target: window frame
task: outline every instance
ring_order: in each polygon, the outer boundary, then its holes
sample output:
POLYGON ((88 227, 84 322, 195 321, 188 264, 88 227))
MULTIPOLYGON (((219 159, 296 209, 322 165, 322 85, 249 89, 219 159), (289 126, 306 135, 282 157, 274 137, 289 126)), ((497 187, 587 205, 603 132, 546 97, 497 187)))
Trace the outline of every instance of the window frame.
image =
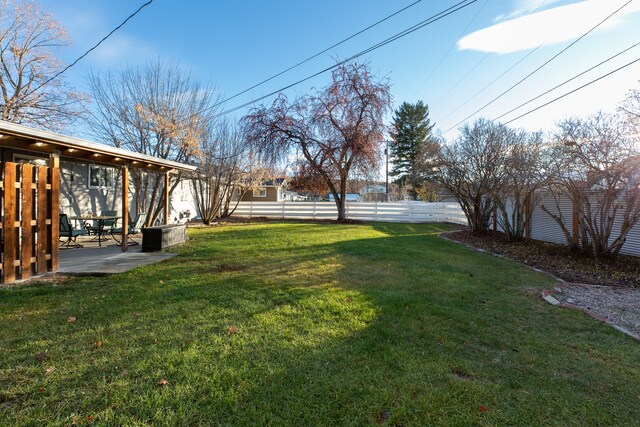
POLYGON ((88 189, 115 189, 115 168, 107 166, 99 165, 88 165, 88 169, 87 184, 88 189), (107 172, 106 181, 111 181, 102 183, 99 176, 98 178, 99 184, 94 186, 92 183, 92 170, 103 170, 107 172))
POLYGON ((267 196, 267 188, 265 187, 259 187, 253 190, 253 197, 256 198, 266 198, 267 196))

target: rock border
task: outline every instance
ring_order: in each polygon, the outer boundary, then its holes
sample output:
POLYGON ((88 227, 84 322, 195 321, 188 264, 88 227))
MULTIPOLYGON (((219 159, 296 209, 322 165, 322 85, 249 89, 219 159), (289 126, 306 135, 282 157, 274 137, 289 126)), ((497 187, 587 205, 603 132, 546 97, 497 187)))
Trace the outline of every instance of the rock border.
POLYGON ((541 291, 541 299, 552 305, 564 308, 572 309, 580 311, 587 315, 612 327, 618 331, 640 342, 640 336, 630 331, 625 328, 614 323, 608 319, 595 313, 588 309, 571 304, 561 302, 553 296, 553 293, 569 287, 573 285, 586 286, 591 286, 584 284, 568 282, 548 272, 502 255, 462 242, 446 237, 446 234, 452 234, 458 231, 446 231, 438 234, 439 238, 464 246, 477 252, 488 254, 498 258, 507 259, 531 270, 545 274, 560 282, 560 284, 553 289, 546 289, 541 291))

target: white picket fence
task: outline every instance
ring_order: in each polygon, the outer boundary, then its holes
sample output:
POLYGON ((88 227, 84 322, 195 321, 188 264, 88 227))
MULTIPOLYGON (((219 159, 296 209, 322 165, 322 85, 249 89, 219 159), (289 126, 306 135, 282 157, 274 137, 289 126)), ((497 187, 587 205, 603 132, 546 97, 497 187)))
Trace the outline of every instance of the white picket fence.
MULTIPOLYGON (((463 224, 467 224, 466 218, 460 206, 456 203, 395 202, 390 203, 386 202, 347 202, 347 218, 355 220, 411 223, 432 222, 447 222, 463 224)), ((287 219, 337 219, 337 210, 334 202, 240 202, 233 215, 240 217, 265 217, 287 219)))

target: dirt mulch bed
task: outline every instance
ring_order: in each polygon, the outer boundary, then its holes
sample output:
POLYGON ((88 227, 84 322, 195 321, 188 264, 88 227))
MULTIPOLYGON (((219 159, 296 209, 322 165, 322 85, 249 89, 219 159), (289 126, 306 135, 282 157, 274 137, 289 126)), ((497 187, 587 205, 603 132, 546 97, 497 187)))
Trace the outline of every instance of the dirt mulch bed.
POLYGON ((621 256, 614 262, 598 261, 590 258, 571 255, 565 246, 537 241, 508 243, 502 233, 492 232, 485 234, 477 234, 467 230, 450 233, 446 233, 446 237, 490 252, 498 254, 550 273, 568 282, 585 284, 640 288, 640 257, 621 256))

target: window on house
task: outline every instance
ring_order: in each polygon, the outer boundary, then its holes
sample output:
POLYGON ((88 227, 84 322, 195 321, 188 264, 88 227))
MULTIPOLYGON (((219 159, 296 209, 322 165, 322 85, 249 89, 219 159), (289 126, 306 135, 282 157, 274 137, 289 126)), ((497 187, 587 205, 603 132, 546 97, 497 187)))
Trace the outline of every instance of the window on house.
POLYGON ((114 169, 109 167, 101 166, 89 165, 89 182, 88 186, 90 189, 109 188, 114 188, 114 169))
POLYGON ((263 198, 267 196, 267 192, 266 188, 262 187, 258 188, 253 190, 253 197, 259 197, 263 198))

